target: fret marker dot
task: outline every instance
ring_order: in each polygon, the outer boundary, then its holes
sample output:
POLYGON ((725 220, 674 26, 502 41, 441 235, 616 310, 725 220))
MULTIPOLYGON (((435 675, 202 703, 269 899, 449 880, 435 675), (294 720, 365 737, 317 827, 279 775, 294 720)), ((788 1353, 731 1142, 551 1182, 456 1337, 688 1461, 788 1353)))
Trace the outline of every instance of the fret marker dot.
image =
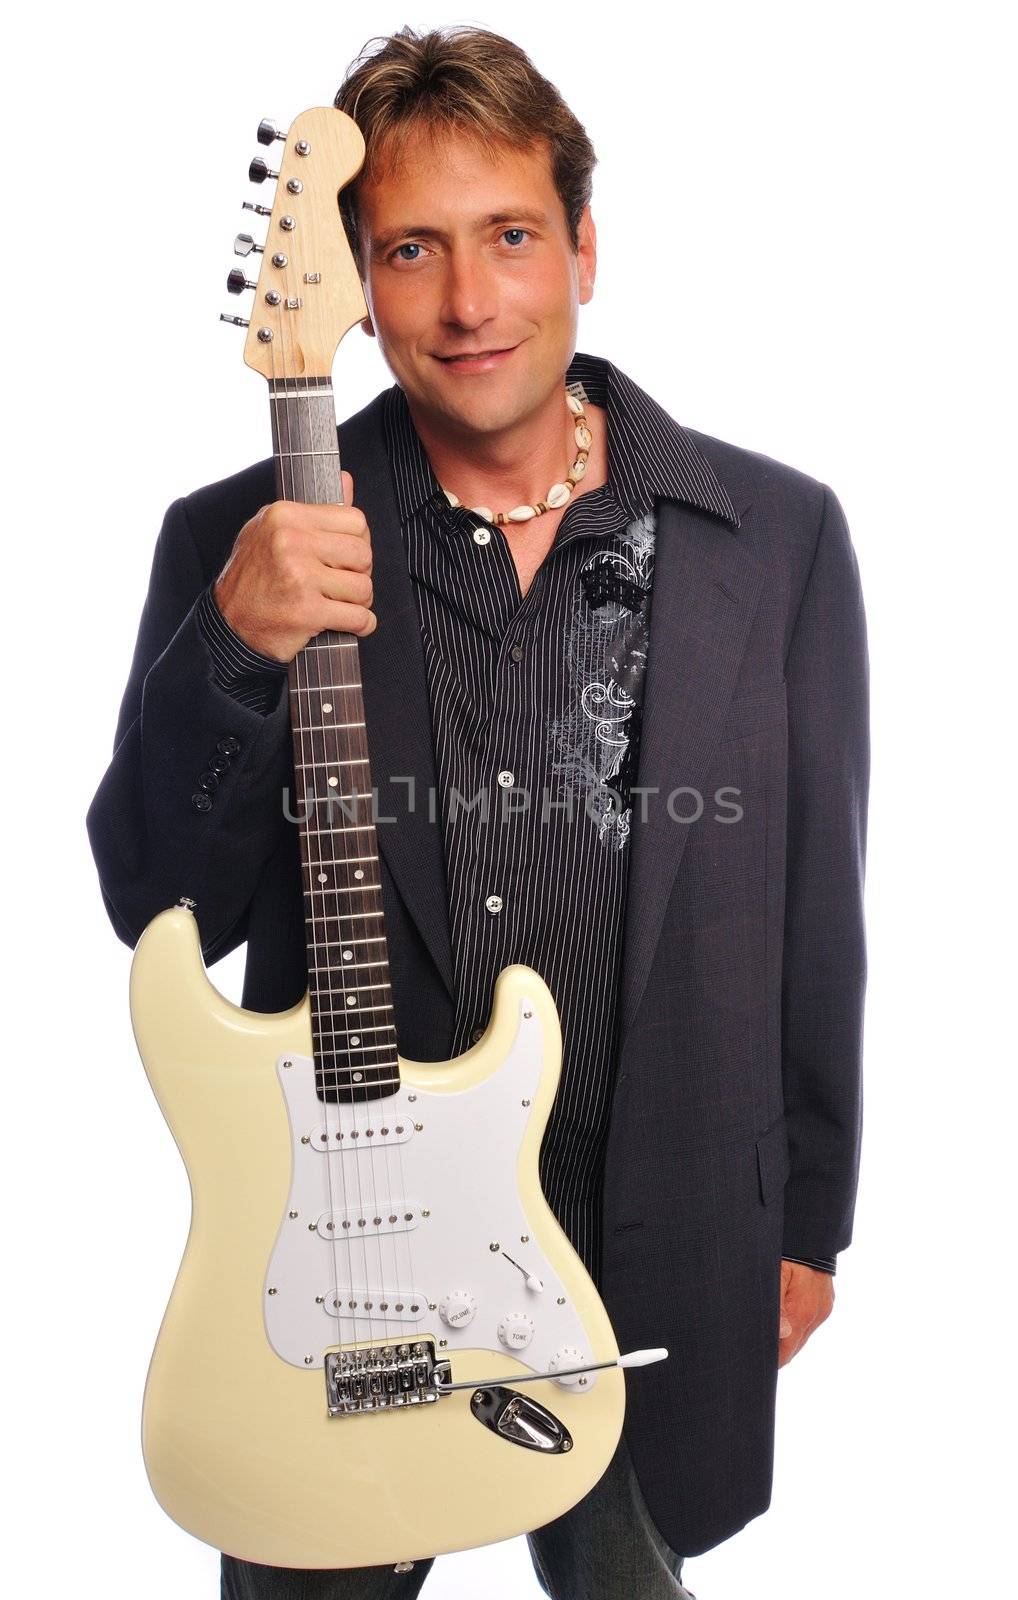
POLYGON ((353 875, 355 879, 360 880, 364 878, 364 873, 363 869, 355 869, 355 870, 353 875))
POLYGON ((354 1046, 359 1045, 360 1041, 360 1036, 353 1035, 350 1039, 350 1043, 354 1046))
POLYGON ((335 776, 330 776, 328 780, 328 785, 334 787, 338 785, 338 778, 335 776))
POLYGON ((321 884, 327 882, 327 875, 323 872, 317 875, 318 880, 321 884))
POLYGON ((354 1081, 357 1082, 361 1081, 364 1075, 359 1071, 355 1071, 352 1075, 354 1081))
POLYGON ((322 711, 325 713, 330 713, 333 708, 332 703, 328 702, 324 702, 322 706, 322 711))
POLYGON ((348 960, 352 959, 353 953, 351 949, 345 949, 343 952, 343 959, 348 960))
POLYGON ((346 997, 346 1003, 348 1006, 352 1006, 356 1004, 356 996, 352 995, 346 997))

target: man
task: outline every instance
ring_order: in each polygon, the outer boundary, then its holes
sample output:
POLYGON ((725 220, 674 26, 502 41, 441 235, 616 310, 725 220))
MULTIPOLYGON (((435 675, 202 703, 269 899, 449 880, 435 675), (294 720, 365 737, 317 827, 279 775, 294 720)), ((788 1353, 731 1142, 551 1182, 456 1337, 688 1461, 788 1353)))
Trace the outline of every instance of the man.
MULTIPOLYGON (((862 890, 868 769, 866 632, 855 559, 839 502, 826 486, 776 462, 680 427, 610 361, 576 354, 578 307, 592 298, 597 248, 589 203, 594 152, 575 117, 514 44, 474 28, 417 35, 406 29, 354 64, 336 100, 365 133, 367 163, 341 200, 376 338, 397 384, 340 427, 346 506, 275 502, 268 462, 175 502, 161 532, 112 762, 90 810, 89 829, 112 922, 128 943, 183 892, 195 897, 207 963, 248 940, 244 1005, 277 1011, 300 999, 307 983, 296 840, 280 799, 290 780, 285 663, 326 627, 358 634, 374 777, 389 801, 409 776, 418 796, 379 840, 400 1052, 415 1060, 457 1055, 485 1024, 496 974, 512 960, 533 965, 551 986, 563 1021, 563 1078, 540 1160, 545 1193, 599 1286, 623 1348, 667 1344, 670 1360, 629 1384, 625 1435, 608 1473, 578 1507, 530 1536, 538 1579, 554 1599, 682 1596, 681 1560, 718 1544, 770 1504, 776 1374, 831 1311, 836 1254, 850 1243, 858 1165, 864 956, 862 890)), ((431 1564, 297 1575, 223 1557, 227 1596, 416 1594, 431 1564)))

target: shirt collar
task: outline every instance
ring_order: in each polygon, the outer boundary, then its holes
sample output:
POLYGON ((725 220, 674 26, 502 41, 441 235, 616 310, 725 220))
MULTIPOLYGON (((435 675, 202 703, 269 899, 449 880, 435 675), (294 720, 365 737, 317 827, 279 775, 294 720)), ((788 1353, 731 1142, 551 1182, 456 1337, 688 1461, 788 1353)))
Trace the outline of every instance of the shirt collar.
MULTIPOLYGON (((682 501, 712 513, 738 529, 740 520, 728 493, 688 432, 673 420, 664 409, 624 373, 605 358, 576 352, 566 374, 566 383, 580 382, 590 401, 605 408, 608 421, 609 490, 632 518, 651 510, 657 497, 682 501)), ((440 509, 447 509, 447 502, 413 422, 404 390, 394 384, 386 394, 384 417, 387 446, 393 468, 400 519, 403 526, 430 500, 440 509)))

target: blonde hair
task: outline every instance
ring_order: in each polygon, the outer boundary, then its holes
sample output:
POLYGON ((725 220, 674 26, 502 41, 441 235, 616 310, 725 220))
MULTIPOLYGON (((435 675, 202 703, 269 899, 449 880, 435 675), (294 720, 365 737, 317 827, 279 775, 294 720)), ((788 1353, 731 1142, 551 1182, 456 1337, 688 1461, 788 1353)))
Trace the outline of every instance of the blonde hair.
POLYGON ((417 34, 409 27, 369 40, 349 68, 333 103, 356 121, 366 141, 365 163, 355 180, 339 194, 340 211, 355 260, 362 261, 356 200, 361 186, 398 173, 408 144, 421 134, 465 133, 495 157, 507 145, 529 150, 543 144, 548 152, 552 177, 565 211, 572 248, 577 250, 579 220, 592 192, 592 172, 597 159, 588 136, 555 87, 537 71, 524 51, 504 36, 482 29, 460 25, 417 34))

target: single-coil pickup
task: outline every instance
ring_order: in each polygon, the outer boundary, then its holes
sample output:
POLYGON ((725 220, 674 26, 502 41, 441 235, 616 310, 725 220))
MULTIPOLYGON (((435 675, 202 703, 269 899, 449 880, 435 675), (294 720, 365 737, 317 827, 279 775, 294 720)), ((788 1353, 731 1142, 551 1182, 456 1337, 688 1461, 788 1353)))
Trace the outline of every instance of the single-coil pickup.
POLYGON ((317 1231, 323 1238, 333 1241, 362 1237, 389 1235, 412 1231, 419 1225, 420 1209, 414 1201, 393 1203, 387 1201, 373 1206, 327 1211, 320 1216, 317 1223, 317 1231))
POLYGON ((408 1117, 394 1118, 390 1116, 374 1125, 362 1126, 349 1122, 335 1126, 323 1125, 312 1130, 302 1142, 322 1152, 365 1149, 386 1145, 400 1144, 409 1140, 415 1131, 413 1121, 408 1117))
POLYGON ((341 1318, 369 1317, 404 1323, 416 1323, 424 1317, 428 1305, 426 1297, 418 1291, 393 1288, 364 1290, 341 1287, 338 1291, 333 1285, 320 1298, 328 1315, 341 1318))

